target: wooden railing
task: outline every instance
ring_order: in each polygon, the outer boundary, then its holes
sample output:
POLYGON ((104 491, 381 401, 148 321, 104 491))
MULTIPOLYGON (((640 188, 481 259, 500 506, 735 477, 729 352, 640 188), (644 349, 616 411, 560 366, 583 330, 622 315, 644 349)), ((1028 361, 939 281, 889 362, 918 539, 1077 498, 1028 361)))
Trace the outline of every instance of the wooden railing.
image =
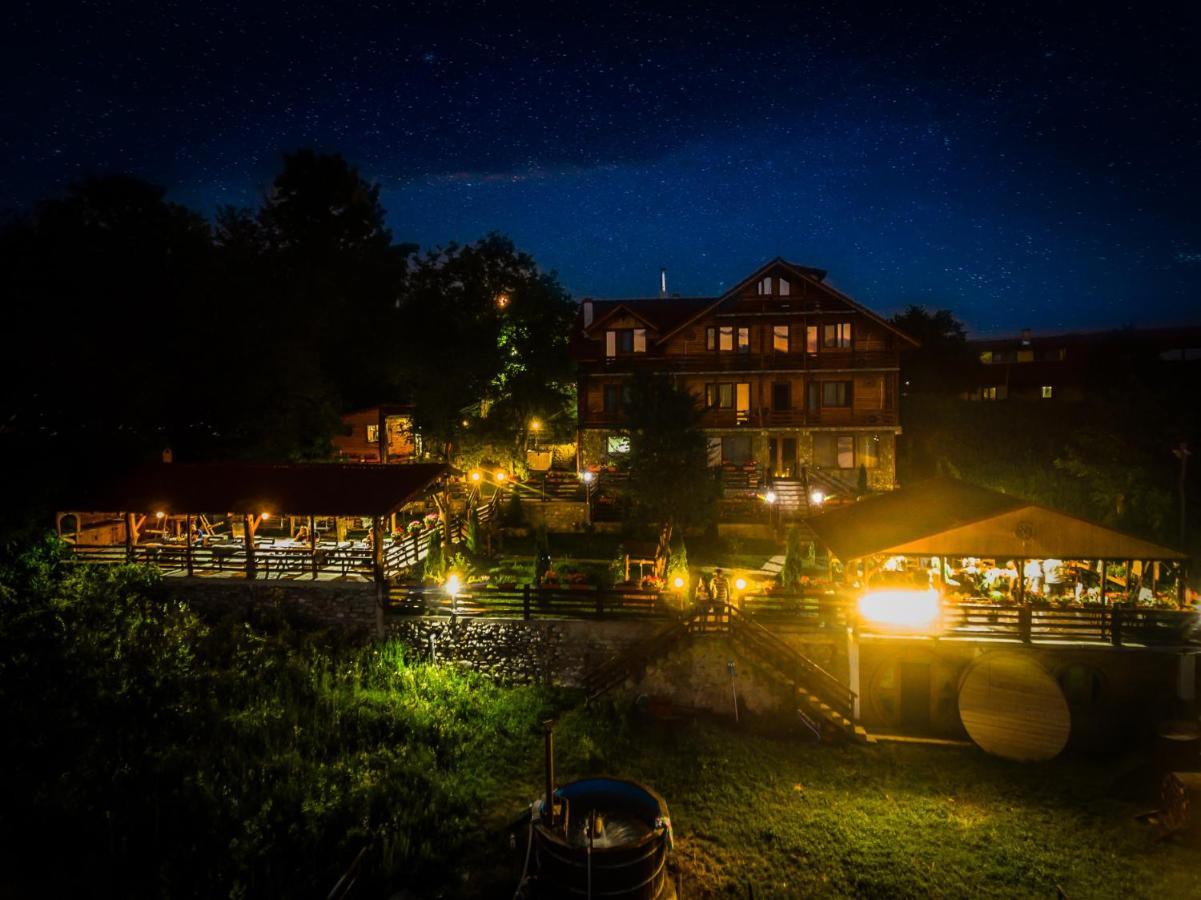
POLYGON ((389 592, 389 607, 399 614, 454 615, 469 617, 483 617, 532 619, 541 618, 666 618, 673 615, 673 597, 652 592, 634 590, 579 588, 570 589, 525 587, 511 590, 482 588, 462 592, 452 598, 441 587, 396 585, 389 592))

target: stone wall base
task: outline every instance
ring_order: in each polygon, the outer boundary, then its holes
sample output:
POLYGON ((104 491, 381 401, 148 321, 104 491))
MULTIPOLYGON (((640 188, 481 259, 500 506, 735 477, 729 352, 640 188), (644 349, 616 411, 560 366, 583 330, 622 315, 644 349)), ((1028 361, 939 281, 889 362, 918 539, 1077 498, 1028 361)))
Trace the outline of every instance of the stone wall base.
POLYGON ((336 626, 346 629, 351 635, 366 638, 379 635, 382 619, 375 584, 359 582, 325 582, 251 581, 242 579, 190 578, 170 578, 163 581, 163 590, 170 596, 185 601, 202 615, 222 615, 228 613, 243 613, 251 609, 273 608, 317 626, 336 626))

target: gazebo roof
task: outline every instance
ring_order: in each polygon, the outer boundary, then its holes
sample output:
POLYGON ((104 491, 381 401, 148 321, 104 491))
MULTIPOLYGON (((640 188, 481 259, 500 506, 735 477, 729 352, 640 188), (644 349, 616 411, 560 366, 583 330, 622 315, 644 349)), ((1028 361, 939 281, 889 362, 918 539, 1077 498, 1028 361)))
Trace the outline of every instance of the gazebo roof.
POLYGON ((817 536, 841 561, 879 554, 989 556, 1012 558, 1049 558, 1185 560, 1184 553, 1020 498, 947 477, 939 477, 812 517, 807 521, 817 536))
POLYGON ((59 509, 84 512, 162 512, 173 514, 212 512, 312 515, 379 516, 393 513, 422 493, 431 483, 452 470, 445 464, 414 464, 398 465, 214 463, 200 464, 172 463, 141 467, 105 480, 99 480, 65 497, 59 509))

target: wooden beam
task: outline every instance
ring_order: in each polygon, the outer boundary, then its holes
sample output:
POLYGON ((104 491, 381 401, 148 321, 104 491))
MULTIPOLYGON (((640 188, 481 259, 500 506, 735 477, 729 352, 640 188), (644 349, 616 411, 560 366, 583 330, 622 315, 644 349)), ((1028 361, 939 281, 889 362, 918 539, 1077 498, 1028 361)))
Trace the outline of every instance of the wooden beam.
POLYGON ((134 550, 134 546, 136 542, 135 529, 134 514, 130 512, 124 513, 125 529, 125 541, 127 561, 133 562, 134 550))
POLYGON ((257 570, 255 558, 254 539, 254 533, 256 529, 255 518, 252 514, 243 513, 244 541, 246 556, 245 572, 248 579, 253 579, 257 577, 257 570))
POLYGON ((317 531, 315 521, 315 516, 311 515, 308 518, 309 539, 311 559, 312 575, 314 580, 318 579, 317 546, 317 531))
POLYGON ((1100 566, 1101 575, 1100 586, 1100 593, 1099 597, 1101 606, 1105 606, 1107 602, 1107 563, 1105 559, 1100 559, 1100 566))
POLYGON ((188 577, 192 577, 194 573, 193 550, 192 525, 193 518, 190 513, 185 516, 185 543, 186 569, 188 577))
POLYGON ((379 408, 377 437, 378 441, 378 454, 380 463, 385 464, 389 462, 388 449, 387 420, 386 410, 385 406, 381 404, 379 408))
POLYGON ((376 584, 381 586, 385 583, 384 560, 384 516, 375 516, 372 520, 372 559, 373 573, 376 584))

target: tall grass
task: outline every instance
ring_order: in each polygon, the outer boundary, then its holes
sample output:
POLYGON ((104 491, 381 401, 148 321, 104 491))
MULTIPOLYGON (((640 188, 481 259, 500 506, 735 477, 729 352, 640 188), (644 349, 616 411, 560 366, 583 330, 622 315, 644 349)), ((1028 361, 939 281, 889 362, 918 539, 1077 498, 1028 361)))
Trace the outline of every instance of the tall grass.
POLYGON ((153 574, 136 568, 68 570, 44 547, 0 569, 0 749, 9 763, 0 774, 0 843, 11 856, 7 888, 45 894, 77 890, 111 896, 311 896, 325 893, 361 848, 366 847, 365 891, 444 883, 483 831, 478 812, 496 798, 511 772, 524 769, 537 744, 537 725, 561 698, 538 687, 502 688, 468 672, 411 661, 399 644, 349 647, 333 636, 296 631, 280 616, 206 624, 176 601, 153 574))

